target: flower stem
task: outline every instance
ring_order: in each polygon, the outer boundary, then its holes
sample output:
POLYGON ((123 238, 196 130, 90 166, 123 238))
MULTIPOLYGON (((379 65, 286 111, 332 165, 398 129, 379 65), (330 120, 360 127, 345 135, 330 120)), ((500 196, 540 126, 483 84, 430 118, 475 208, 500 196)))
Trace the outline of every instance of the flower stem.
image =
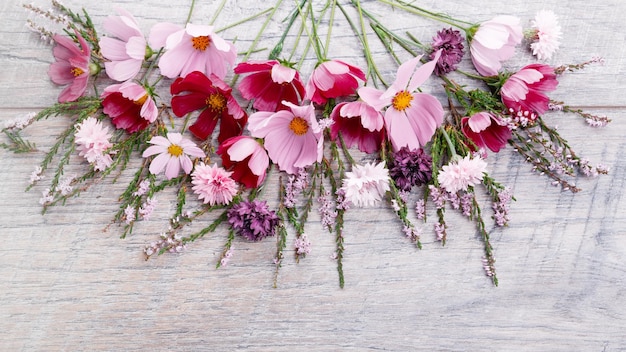
POLYGON ((386 0, 380 0, 378 1, 400 9, 410 13, 414 14, 430 19, 444 23, 458 28, 468 33, 469 28, 461 25, 460 23, 471 25, 471 23, 459 20, 454 19, 448 16, 441 14, 432 12, 413 5, 410 5, 403 2, 398 1, 397 3, 392 1, 386 0))
POLYGON ((440 128, 440 132, 441 130, 443 136, 447 143, 450 151, 451 157, 452 158, 453 158, 458 155, 456 151, 456 149, 449 136, 447 132, 443 126, 441 127, 440 128))
POLYGON ((185 24, 186 22, 186 24, 190 22, 191 18, 194 8, 195 4, 195 0, 192 0, 191 3, 188 14, 187 18, 185 24))
POLYGON ((222 0, 218 8, 215 12, 212 19, 210 20, 209 24, 213 25, 213 24, 216 20, 219 14, 220 14, 224 7, 226 2, 226 0, 222 0))

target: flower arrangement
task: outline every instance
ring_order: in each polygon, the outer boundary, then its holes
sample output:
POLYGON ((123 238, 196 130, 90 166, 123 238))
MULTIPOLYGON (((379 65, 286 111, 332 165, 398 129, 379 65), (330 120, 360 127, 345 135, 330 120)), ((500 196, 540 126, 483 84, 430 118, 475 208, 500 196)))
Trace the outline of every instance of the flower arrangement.
MULTIPOLYGON (((193 1, 186 24, 156 23, 145 37, 138 19, 122 8, 102 22, 106 35, 100 35, 86 11, 76 13, 55 0, 50 11, 28 4, 24 8, 62 26, 62 33, 56 33, 28 19, 28 26, 53 45, 53 58, 48 74, 52 82, 62 87, 57 104, 22 119, 8 121, 3 131, 7 142, 0 145, 15 152, 30 152, 37 148, 20 134, 29 124, 63 114, 72 120, 31 176, 28 190, 50 177, 40 201, 44 211, 80 194, 96 182, 115 181, 124 170, 134 173, 122 194, 113 222, 121 225, 121 238, 132 234, 138 222, 149 219, 158 203, 157 195, 167 189, 176 190, 176 205, 167 230, 145 248, 146 259, 166 252, 180 253, 188 244, 219 228, 229 232, 217 267, 226 265, 233 255, 232 244, 238 236, 249 242, 276 236, 277 248, 273 258, 278 271, 289 250, 298 260, 312 251, 314 239, 306 235, 305 226, 310 212, 318 211, 322 226, 335 236, 339 283, 343 288, 344 215, 359 208, 387 204, 396 215, 406 238, 420 248, 423 228, 431 225, 435 238, 445 245, 447 235, 446 210, 457 210, 473 222, 484 245, 483 268, 496 286, 495 256, 477 192, 482 189, 490 204, 494 226, 506 226, 513 193, 487 174, 489 154, 511 149, 563 190, 578 191, 573 178, 607 173, 609 169, 580 157, 549 123, 549 112, 557 110, 579 115, 592 127, 604 126, 611 121, 550 99, 548 94, 557 88, 560 75, 602 60, 596 58, 582 63, 553 67, 544 63, 558 49, 562 34, 554 12, 541 11, 525 32, 518 17, 501 15, 480 23, 469 23, 398 0, 380 0, 387 7, 446 25, 426 45, 410 34, 401 35, 389 30, 357 0, 329 2, 320 10, 307 0, 292 4, 281 38, 270 51, 258 50, 255 40, 240 60, 238 46, 212 25, 190 23, 193 1), (351 63, 331 58, 330 33, 339 11, 360 43, 367 66, 364 70, 351 63), (371 39, 378 39, 399 66, 393 78, 382 75, 369 48, 371 39), (511 73, 501 63, 512 58, 523 43, 537 60, 511 73), (420 89, 427 80, 439 80, 447 101, 420 89), (262 194, 271 172, 279 174, 278 194, 262 194), (305 49, 294 43, 291 55, 283 54, 288 33, 306 41, 305 49), (83 160, 83 175, 66 177, 71 158, 83 160), (312 49, 317 63, 311 73, 301 72, 301 62, 312 49), (203 218, 210 223, 199 231, 186 234, 187 226, 203 218), (470 89, 451 78, 456 74, 476 81, 477 88, 470 89), (461 72, 458 65, 469 55, 476 72, 461 72), (325 44, 318 34, 323 18, 329 27, 325 44), (172 98, 164 99, 157 93, 167 88, 172 98), (296 233, 290 249, 289 233, 296 233), (400 60, 400 50, 410 59, 400 60), (292 29, 299 20, 301 30, 292 29), (430 210, 436 219, 426 218, 430 210), (363 156, 358 163, 353 154, 363 156), (252 54, 264 59, 251 60, 252 54)), ((278 8, 272 7, 232 26, 264 17, 267 24, 278 8)))

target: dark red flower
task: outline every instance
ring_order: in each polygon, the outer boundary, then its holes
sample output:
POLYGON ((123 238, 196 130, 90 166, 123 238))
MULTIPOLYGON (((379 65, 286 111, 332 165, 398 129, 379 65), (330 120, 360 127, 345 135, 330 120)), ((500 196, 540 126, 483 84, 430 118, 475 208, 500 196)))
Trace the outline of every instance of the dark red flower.
POLYGON ((254 99, 253 106, 257 110, 274 112, 288 108, 281 101, 287 101, 298 106, 305 93, 305 89, 298 72, 294 69, 282 64, 278 61, 274 60, 266 61, 253 61, 241 63, 236 66, 234 70, 235 74, 252 73, 243 78, 238 87, 239 90, 244 98, 250 100, 254 99))
POLYGON ((535 120, 537 116, 546 112, 549 108, 550 99, 543 93, 555 90, 558 84, 554 69, 548 65, 542 64, 531 64, 526 66, 510 77, 506 81, 502 86, 501 91, 502 100, 510 114, 522 116, 531 121, 535 120))
POLYGON ((497 152, 507 144, 507 142, 511 137, 511 131, 507 125, 508 124, 495 115, 489 112, 484 111, 475 114, 470 117, 464 117, 461 121, 462 132, 471 140, 475 143, 478 148, 487 148, 494 152, 497 152))
POLYGON ((203 140, 207 139, 213 133, 219 118, 220 122, 218 140, 219 144, 231 137, 241 135, 248 116, 232 95, 232 88, 215 75, 208 77, 203 72, 195 71, 182 78, 178 78, 172 83, 170 90, 173 96, 171 104, 173 113, 177 116, 181 117, 193 111, 201 110, 200 114, 194 124, 190 126, 189 131, 195 136, 203 140))
POLYGON ((347 96, 355 94, 359 84, 357 79, 364 81, 366 77, 362 70, 354 66, 339 60, 330 60, 322 63, 314 69, 306 86, 306 98, 317 104, 324 104, 328 99, 347 96))
POLYGON ((384 122, 382 114, 366 103, 361 101, 345 102, 336 105, 330 116, 334 122, 330 127, 332 140, 336 140, 340 132, 345 145, 349 147, 356 144, 360 150, 366 153, 373 153, 379 151, 384 135, 384 131, 383 126, 384 122))
POLYGON ((106 87, 101 95, 103 110, 104 113, 111 117, 112 122, 116 128, 125 130, 130 133, 144 130, 148 125, 156 120, 158 114, 158 110, 156 104, 144 87, 131 81, 128 81, 120 84, 116 84, 106 87))
POLYGON ((217 153, 221 155, 223 167, 227 170, 232 171, 231 177, 248 188, 254 188, 259 186, 264 180, 266 176, 266 171, 269 166, 269 158, 267 152, 257 140, 248 136, 236 136, 228 139, 219 145, 217 153))

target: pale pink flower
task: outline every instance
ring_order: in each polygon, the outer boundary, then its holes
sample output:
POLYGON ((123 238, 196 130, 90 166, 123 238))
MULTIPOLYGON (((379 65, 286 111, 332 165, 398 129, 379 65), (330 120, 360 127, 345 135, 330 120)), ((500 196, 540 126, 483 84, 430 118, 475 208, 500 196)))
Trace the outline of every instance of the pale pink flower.
POLYGON ((500 15, 488 21, 481 23, 473 36, 469 39, 471 58, 476 69, 482 76, 490 76, 497 75, 501 67, 501 62, 509 59, 514 55, 516 45, 520 44, 523 37, 522 27, 519 18, 508 15, 500 15))
POLYGON ((109 140, 112 136, 108 127, 104 126, 102 122, 93 117, 89 117, 76 126, 75 141, 79 155, 84 157, 88 162, 94 166, 94 170, 101 171, 105 169, 111 165, 112 160, 107 150, 113 146, 109 140))
POLYGON ((235 46, 231 43, 226 41, 215 33, 212 26, 187 24, 185 28, 169 23, 158 23, 151 30, 149 41, 151 47, 156 49, 164 47, 166 51, 160 59, 158 64, 162 74, 169 78, 183 77, 194 71, 199 71, 208 76, 214 74, 223 80, 227 72, 227 67, 233 65, 237 57, 235 46))
POLYGON ((358 207, 373 206, 382 200, 386 192, 390 190, 389 179, 389 172, 384 162, 376 164, 372 163, 368 163, 362 166, 358 165, 353 166, 352 171, 346 173, 346 178, 343 180, 341 188, 345 194, 345 199, 358 207))
POLYGON ((90 71, 90 59, 91 51, 85 39, 77 32, 75 33, 81 48, 79 48, 71 38, 56 34, 53 38, 57 45, 54 47, 53 52, 56 62, 52 63, 48 71, 48 74, 54 83, 60 85, 69 85, 59 94, 58 101, 62 103, 74 101, 83 95, 87 88, 90 71))
POLYGON ((395 151, 405 146, 412 150, 418 149, 430 141, 437 127, 441 125, 443 121, 444 113, 442 105, 436 98, 429 94, 416 92, 418 87, 430 77, 438 61, 441 51, 437 51, 434 59, 416 69, 420 62, 421 56, 416 57, 402 64, 399 68, 394 82, 385 92, 369 87, 361 87, 358 92, 362 100, 381 112, 387 106, 384 116, 384 121, 386 130, 395 151))
POLYGON ((135 77, 140 70, 146 54, 147 48, 147 43, 133 15, 122 9, 116 9, 121 16, 110 16, 104 20, 103 27, 111 36, 102 37, 99 42, 101 50, 102 56, 108 60, 104 64, 107 75, 112 79, 118 81, 126 81, 135 77))
POLYGON ((312 104, 299 106, 283 101, 284 105, 290 109, 276 112, 268 112, 260 111, 253 114, 249 117, 249 129, 253 137, 265 139, 264 144, 270 159, 278 165, 279 169, 291 174, 297 173, 300 169, 322 160, 323 152, 323 132, 316 119, 315 110, 312 104))
POLYGON ((359 83, 357 79, 364 81, 366 77, 362 70, 354 66, 339 60, 330 60, 322 63, 315 68, 311 75, 306 87, 306 98, 318 104, 325 104, 328 99, 346 96, 353 95, 358 87, 359 83))
POLYGON ((532 22, 532 29, 530 34, 532 42, 530 45, 532 52, 539 60, 549 60, 559 47, 562 33, 556 14, 552 11, 548 10, 541 10, 536 14, 535 18, 532 22))
POLYGON ((206 165, 203 161, 194 167, 194 172, 191 174, 194 194, 197 194, 199 199, 210 206, 217 205, 224 205, 229 204, 237 193, 237 182, 230 177, 232 173, 227 171, 216 164, 212 166, 206 165))
POLYGON ((468 155, 463 158, 457 158, 442 167, 438 175, 438 179, 440 186, 450 193, 455 193, 462 190, 466 191, 469 186, 474 186, 482 181, 482 180, 486 171, 487 164, 482 158, 478 157, 472 158, 468 155))
POLYGON ((189 156, 201 158, 205 157, 205 153, 193 142, 183 137, 180 133, 168 132, 166 138, 162 136, 154 136, 148 143, 153 144, 144 151, 142 155, 144 158, 158 154, 152 161, 148 170, 153 174, 158 174, 165 170, 165 175, 168 180, 178 176, 181 167, 185 173, 189 174, 193 168, 193 164, 189 156))

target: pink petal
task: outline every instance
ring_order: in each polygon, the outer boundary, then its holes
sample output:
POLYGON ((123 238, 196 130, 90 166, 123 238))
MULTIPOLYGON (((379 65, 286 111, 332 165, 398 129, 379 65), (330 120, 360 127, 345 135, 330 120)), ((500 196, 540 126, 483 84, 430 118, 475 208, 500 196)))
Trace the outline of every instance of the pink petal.
POLYGON ((471 116, 468 120, 468 124, 471 130, 476 133, 483 131, 488 128, 491 124, 492 120, 490 114, 485 112, 480 112, 471 116))
POLYGON ((166 165, 165 168, 165 175, 167 179, 171 179, 175 177, 180 173, 181 163, 177 157, 171 156, 170 156, 169 160, 166 165))
POLYGON ((413 92, 430 77, 436 66, 441 54, 441 50, 438 50, 436 53, 434 58, 420 67, 412 74, 407 90, 409 92, 413 92))
POLYGON ((148 97, 142 106, 140 112, 140 116, 151 123, 155 121, 158 115, 158 109, 155 102, 154 101, 151 97, 148 97))
POLYGON ((288 83, 292 81, 296 75, 297 71, 296 70, 281 64, 277 64, 272 66, 271 73, 271 77, 272 81, 279 84, 288 83))
POLYGON ((385 99, 382 99, 383 92, 377 89, 369 87, 363 87, 358 90, 358 94, 361 99, 378 111, 382 111, 383 107, 390 105, 392 100, 393 96, 385 99))
MULTIPOLYGON (((167 153, 167 147, 166 147, 159 145, 154 145, 149 147, 142 153, 142 157, 146 158, 153 155, 167 153)), ((169 142, 168 145, 169 147, 169 142)))
POLYGON ((102 54, 106 59, 114 61, 125 60, 129 58, 126 49, 126 43, 123 41, 109 37, 103 37, 99 42, 101 49, 102 54))
POLYGON ((146 54, 146 40, 142 37, 130 37, 126 45, 126 51, 129 57, 138 60, 143 61, 146 54))
POLYGON ((169 164, 172 157, 166 152, 160 154, 152 160, 152 161, 149 168, 150 173, 154 174, 154 175, 158 174, 169 164))
POLYGON ((142 62, 132 59, 129 60, 104 62, 107 75, 112 79, 116 81, 126 81, 135 77, 141 68, 142 62))
POLYGON ((149 37, 149 44, 152 49, 157 50, 166 46, 169 37, 175 33, 179 32, 176 37, 180 41, 184 32, 184 28, 178 25, 170 23, 158 23, 154 25, 151 29, 149 37))

